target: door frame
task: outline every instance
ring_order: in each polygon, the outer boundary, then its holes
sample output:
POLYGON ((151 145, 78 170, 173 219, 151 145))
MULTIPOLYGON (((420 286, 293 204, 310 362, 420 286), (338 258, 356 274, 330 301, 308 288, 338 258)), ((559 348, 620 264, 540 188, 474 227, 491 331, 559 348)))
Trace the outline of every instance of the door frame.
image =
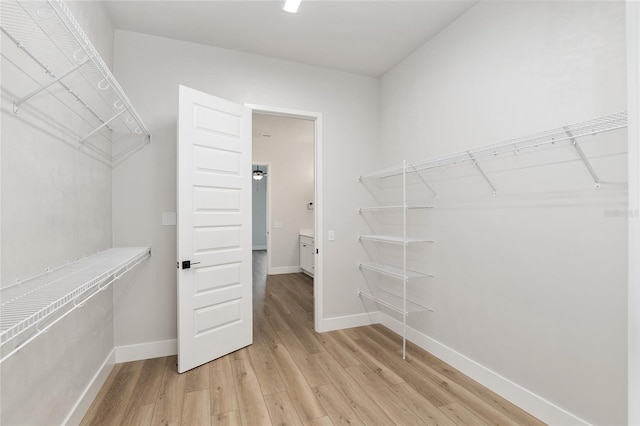
MULTIPOLYGON (((266 234, 267 258, 267 274, 271 274, 272 270, 271 263, 271 234, 270 230, 271 216, 271 181, 267 175, 266 202, 266 228, 267 236, 266 234)), ((268 174, 271 173, 272 166, 270 162, 259 161, 255 161, 252 159, 252 166, 260 165, 261 166, 267 166, 268 170, 268 174)), ((252 152, 252 156, 253 158, 253 150, 252 152)))
MULTIPOLYGON (((244 103, 244 106, 251 109, 253 113, 269 114, 273 115, 305 119, 314 121, 314 205, 314 239, 316 251, 315 260, 314 283, 314 328, 316 332, 322 332, 326 330, 324 322, 324 305, 323 300, 324 286, 323 249, 324 247, 323 228, 323 124, 322 113, 270 106, 244 103)), ((270 235, 268 235, 268 253, 270 250, 270 235)))

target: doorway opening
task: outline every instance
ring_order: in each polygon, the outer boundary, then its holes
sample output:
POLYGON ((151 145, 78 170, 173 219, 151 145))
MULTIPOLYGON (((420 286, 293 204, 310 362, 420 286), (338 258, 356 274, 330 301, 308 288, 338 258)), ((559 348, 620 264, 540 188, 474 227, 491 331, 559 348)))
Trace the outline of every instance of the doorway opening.
MULTIPOLYGON (((259 180, 266 180, 262 187, 266 192, 266 267, 268 275, 276 275, 302 272, 313 276, 313 314, 315 331, 323 331, 323 317, 322 296, 323 292, 322 267, 322 217, 321 177, 322 115, 317 113, 270 107, 245 105, 252 109, 252 162, 254 170, 260 169, 266 176, 259 180), (309 237, 313 243, 309 246, 309 237)), ((263 203, 259 184, 254 183, 254 203, 263 203)), ((260 227, 263 219, 255 217, 253 225, 260 227)), ((262 246, 257 235, 253 245, 258 249, 262 246)))

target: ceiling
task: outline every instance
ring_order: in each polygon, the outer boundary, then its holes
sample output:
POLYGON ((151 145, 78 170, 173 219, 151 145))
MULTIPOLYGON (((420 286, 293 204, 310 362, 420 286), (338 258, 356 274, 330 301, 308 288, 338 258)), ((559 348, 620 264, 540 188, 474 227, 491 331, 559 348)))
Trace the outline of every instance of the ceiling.
POLYGON ((287 14, 280 9, 284 1, 256 1, 184 0, 180 1, 152 0, 107 0, 106 4, 115 28, 241 51, 353 73, 378 77, 394 66, 473 6, 478 1, 444 0, 358 0, 354 1, 332 0, 304 0, 297 15, 287 14))

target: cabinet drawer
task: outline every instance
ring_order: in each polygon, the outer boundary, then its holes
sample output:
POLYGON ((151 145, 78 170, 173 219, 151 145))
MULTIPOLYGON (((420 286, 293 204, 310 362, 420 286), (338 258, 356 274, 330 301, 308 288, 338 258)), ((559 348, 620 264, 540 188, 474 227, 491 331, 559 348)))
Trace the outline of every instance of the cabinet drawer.
POLYGON ((306 236, 301 235, 299 236, 300 240, 300 243, 312 246, 314 245, 314 238, 306 236))

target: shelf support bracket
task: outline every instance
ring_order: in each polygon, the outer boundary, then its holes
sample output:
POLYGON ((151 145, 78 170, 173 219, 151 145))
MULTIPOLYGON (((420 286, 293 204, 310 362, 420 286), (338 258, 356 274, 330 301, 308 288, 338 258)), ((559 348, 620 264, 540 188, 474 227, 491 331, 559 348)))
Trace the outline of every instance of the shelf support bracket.
POLYGON ((17 100, 13 104, 13 112, 17 114, 19 109, 18 107, 23 103, 28 100, 32 97, 56 83, 74 72, 84 65, 89 61, 89 57, 79 64, 68 71, 62 75, 56 78, 34 90, 28 94, 17 100))
POLYGON ((408 164, 420 179, 427 188, 433 193, 436 198, 438 198, 438 194, 436 192, 428 183, 414 165, 410 163, 411 164, 408 164))
POLYGON ((569 137, 571 142, 584 164, 591 176, 594 181, 595 188, 601 188, 601 181, 592 167, 585 154, 570 130, 565 126, 565 132, 569 137))
POLYGON ((497 195, 499 193, 498 192, 494 185, 480 166, 477 161, 470 152, 466 152, 482 176, 486 181, 492 190, 493 191, 493 195, 497 195))
POLYGON ((81 139, 80 138, 80 143, 82 143, 88 139, 90 137, 106 126, 107 126, 130 108, 125 108, 110 119, 104 122, 99 126, 92 131, 81 139))

